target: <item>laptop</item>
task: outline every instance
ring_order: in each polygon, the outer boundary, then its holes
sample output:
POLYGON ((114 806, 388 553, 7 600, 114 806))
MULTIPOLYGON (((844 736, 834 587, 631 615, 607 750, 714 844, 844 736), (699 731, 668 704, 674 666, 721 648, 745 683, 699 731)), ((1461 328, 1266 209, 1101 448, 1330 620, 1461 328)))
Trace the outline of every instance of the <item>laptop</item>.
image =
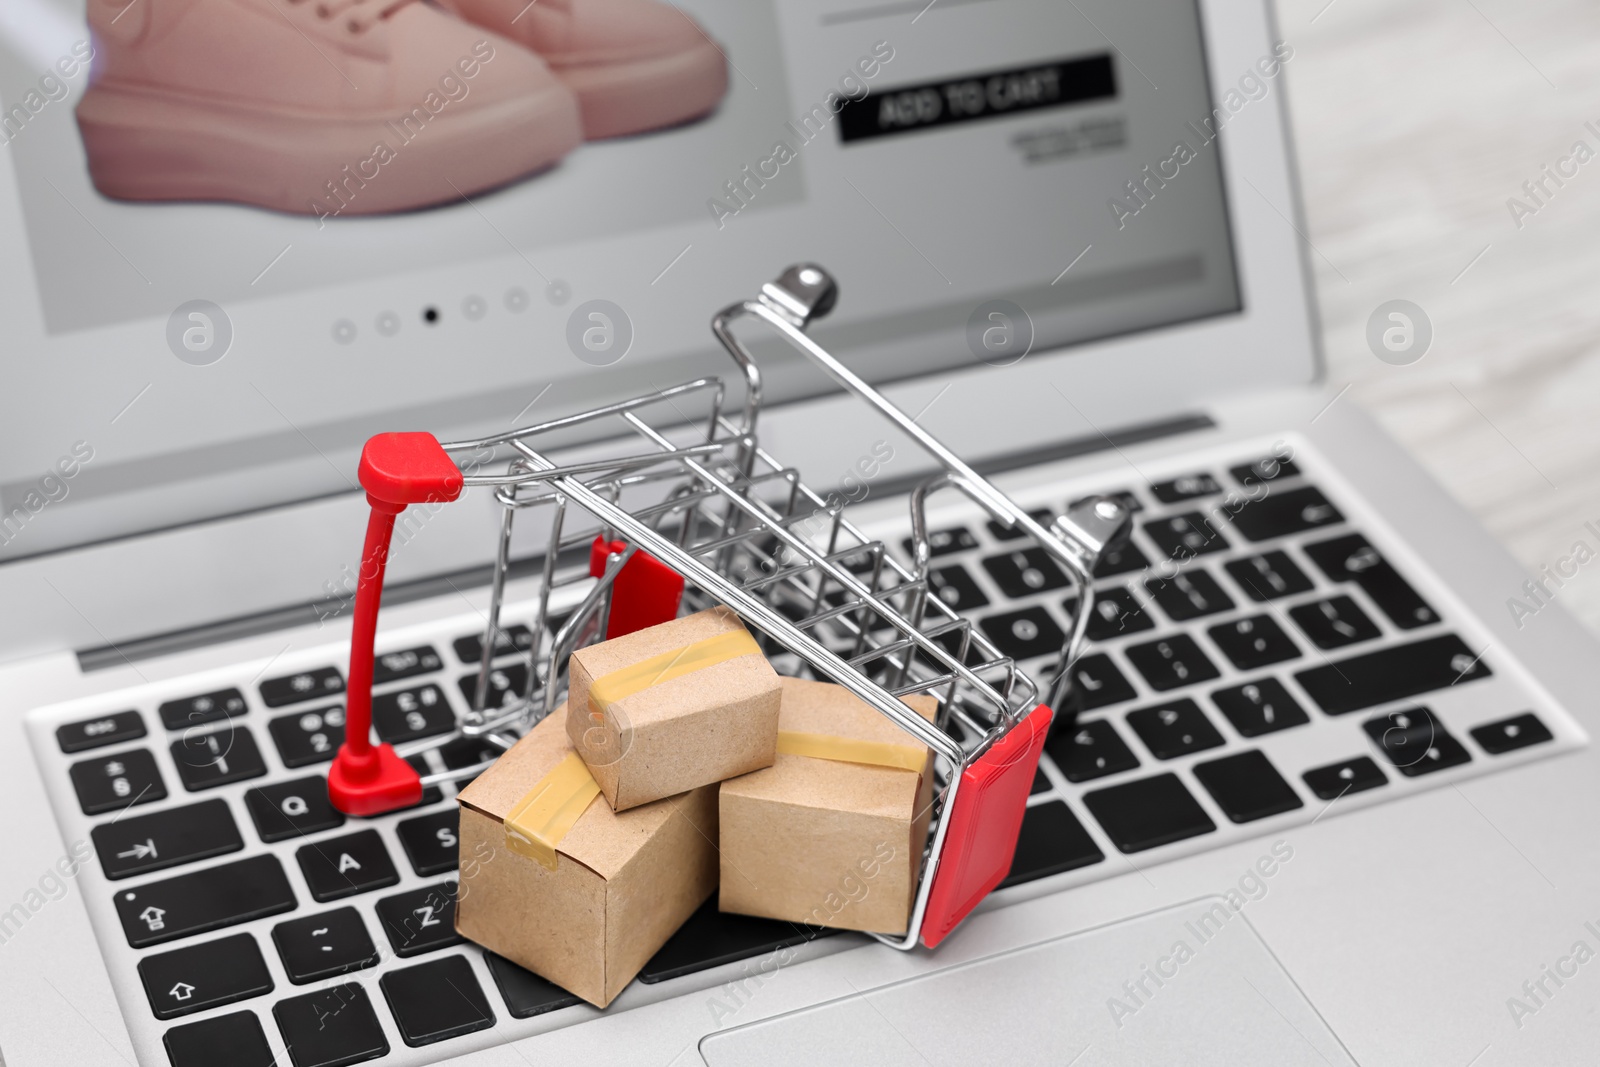
MULTIPOLYGON (((0 438, 0 802, 11 821, 0 866, 0 1057, 7 1064, 780 1064, 1312 1064, 1581 1062, 1595 1005, 1597 770, 1589 738, 1598 662, 1592 638, 1352 402, 1324 386, 1284 102, 1296 55, 1261 2, 1051 0, 678 0, 676 10, 606 3, 309 6, 271 0, 139 1, 9 0, 0 14, 0 306, 11 356, 0 438), (439 780, 415 809, 359 820, 327 806, 324 777, 339 739, 365 499, 354 478, 362 441, 390 429, 477 438, 714 374, 739 398, 742 379, 707 327, 711 316, 803 261, 838 281, 837 305, 810 335, 1023 506, 1052 517, 1083 497, 1114 493, 1134 511, 1130 539, 1100 562, 1087 649, 1071 670, 1082 709, 1047 741, 1007 880, 937 948, 897 951, 865 936, 699 911, 603 1012, 454 934, 455 795, 483 754, 474 744, 428 752, 419 769, 439 780), (623 39, 636 23, 680 43, 696 87, 604 108, 603 89, 520 45, 520 19, 587 16, 623 39), (366 146, 299 196, 318 123, 426 52, 429 94, 393 102, 391 159, 366 146), (437 151, 426 140, 515 74, 514 130, 437 151), (210 102, 302 92, 308 102, 256 127, 201 122, 210 102), (305 850, 335 840, 362 849, 361 877, 329 880, 305 850), (226 18, 254 19, 249 48, 204 33, 226 18), (156 83, 139 108, 105 95, 122 78, 156 83)), ((473 699, 501 511, 484 489, 453 504, 413 508, 399 520, 378 634, 377 730, 391 742, 446 734, 473 699)), ((929 454, 784 346, 750 338, 763 377, 760 440, 908 566, 908 492, 937 468, 929 454)), ((1047 557, 955 493, 929 497, 929 588, 1040 681, 1058 662, 1073 589, 1047 557)), ((515 537, 489 696, 502 701, 569 597, 540 617, 541 532, 525 523, 515 537)), ((611 443, 577 436, 555 454, 582 456, 611 443)))

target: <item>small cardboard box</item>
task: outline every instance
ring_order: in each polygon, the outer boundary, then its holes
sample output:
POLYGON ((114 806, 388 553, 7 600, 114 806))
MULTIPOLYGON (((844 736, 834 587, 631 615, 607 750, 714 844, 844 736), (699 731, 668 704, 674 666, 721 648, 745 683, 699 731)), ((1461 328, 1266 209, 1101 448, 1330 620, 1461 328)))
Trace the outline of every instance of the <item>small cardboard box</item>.
POLYGON ((555 845, 553 870, 510 845, 504 821, 572 752, 566 734, 566 708, 563 704, 460 793, 460 849, 463 858, 456 911, 456 929, 466 937, 602 1008, 609 1004, 690 915, 713 893, 718 881, 715 785, 616 814, 597 794, 555 845))
MULTIPOLYGON (((843 686, 784 677, 778 754, 774 766, 723 782, 719 793, 721 910, 787 921, 889 934, 904 934, 908 925, 928 824, 933 782, 932 752, 843 686), (896 747, 912 763, 920 753, 920 771, 790 753, 784 750, 815 750, 818 739, 840 738, 896 747)), ((938 703, 932 696, 914 695, 903 701, 930 721, 938 703)))
POLYGON ((721 606, 577 650, 570 659, 569 706, 568 735, 614 810, 621 811, 773 764, 780 697, 779 679, 733 611, 721 606))

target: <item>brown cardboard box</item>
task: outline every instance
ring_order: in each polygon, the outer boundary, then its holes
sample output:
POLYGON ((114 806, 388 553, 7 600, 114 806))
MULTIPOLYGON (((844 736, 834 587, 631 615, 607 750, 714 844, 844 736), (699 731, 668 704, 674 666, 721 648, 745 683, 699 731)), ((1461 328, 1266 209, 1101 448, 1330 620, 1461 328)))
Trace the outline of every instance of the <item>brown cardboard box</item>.
MULTIPOLYGON (((911 747, 924 753, 921 772, 778 752, 774 766, 723 782, 720 788, 721 910, 795 922, 900 935, 907 929, 927 829, 932 791, 932 753, 886 717, 841 686, 784 677, 780 730, 911 747)), ((938 703, 932 696, 912 695, 903 700, 930 721, 938 703)))
POLYGON ((578 650, 570 658, 569 706, 578 710, 568 719, 567 734, 615 811, 619 811, 771 765, 775 756, 780 681, 732 610, 721 606, 578 650), (749 652, 701 667, 690 648, 703 649, 707 640, 725 645, 718 654, 749 647, 749 652), (604 704, 592 698, 597 679, 601 689, 626 695, 604 704))
POLYGON ((455 916, 459 933, 602 1008, 615 998, 651 957, 716 888, 716 793, 713 785, 617 814, 597 795, 556 845, 554 871, 507 845, 504 821, 520 800, 572 751, 566 737, 564 705, 529 733, 460 793, 460 845, 463 861, 455 916))

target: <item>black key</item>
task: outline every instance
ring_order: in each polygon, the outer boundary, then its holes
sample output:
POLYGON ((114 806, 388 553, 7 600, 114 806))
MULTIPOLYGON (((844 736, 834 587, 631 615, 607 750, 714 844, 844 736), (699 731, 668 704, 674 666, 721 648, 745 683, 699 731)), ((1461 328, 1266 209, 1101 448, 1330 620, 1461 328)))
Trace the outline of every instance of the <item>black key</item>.
POLYGON ((465 736, 456 739, 442 746, 438 751, 447 769, 458 770, 471 767, 497 758, 505 751, 484 740, 465 736))
POLYGON ((1173 773, 1165 774, 1090 791, 1082 796, 1086 806, 1118 848, 1126 854, 1141 851, 1215 831, 1215 824, 1173 773))
POLYGON ((1313 588, 1312 582, 1284 551, 1275 550, 1226 563, 1225 568, 1239 587, 1252 599, 1263 602, 1308 591, 1313 588))
POLYGON ((1150 486, 1152 493, 1161 503, 1172 504, 1187 500, 1217 494, 1223 490, 1215 477, 1208 473, 1200 472, 1150 486))
POLYGON ((1148 558, 1130 541, 1118 546, 1109 547, 1103 551, 1093 572, 1094 579, 1102 579, 1144 569, 1149 566, 1148 558))
POLYGON ((156 1019, 168 1019, 272 992, 274 984, 254 938, 247 932, 224 938, 147 956, 138 963, 138 972, 156 1019))
POLYGON ((1053 730, 1046 742, 1045 750, 1069 782, 1078 783, 1136 768, 1140 763, 1107 719, 1079 722, 1073 729, 1053 730))
POLYGON ((56 732, 57 741, 63 753, 72 754, 108 745, 126 742, 146 736, 146 729, 143 719, 137 711, 130 710, 66 724, 59 727, 56 732))
POLYGON ((1469 731, 1474 740, 1489 754, 1496 755, 1553 740, 1553 735, 1534 713, 1527 712, 1520 715, 1475 727, 1469 731))
POLYGON ((1283 491, 1274 491, 1253 501, 1247 501, 1232 517, 1232 524, 1251 541, 1260 541, 1320 528, 1342 522, 1343 516, 1318 489, 1310 486, 1283 491))
POLYGON ((1068 510, 1101 497, 1109 497, 1120 503, 1127 512, 1131 514, 1144 510, 1144 505, 1132 491, 1124 490, 1110 493, 1096 494, 1095 496, 1079 498, 1069 503, 1068 510))
POLYGON ((1345 714, 1493 675, 1488 665, 1455 635, 1445 635, 1348 658, 1295 674, 1295 679, 1328 715, 1345 714))
POLYGON ((1257 615, 1214 626, 1207 631, 1212 640, 1239 670, 1252 670, 1299 657, 1300 651, 1293 641, 1271 617, 1264 615, 1257 615))
POLYGON ((1145 581, 1146 588, 1167 615, 1175 621, 1182 622, 1231 609, 1235 604, 1213 577, 1201 567, 1179 572, 1171 578, 1150 578, 1145 581))
POLYGON ((443 665, 440 656, 432 646, 424 645, 409 649, 391 652, 375 657, 373 675, 373 685, 379 685, 440 670, 443 665))
POLYGON ((693 914, 644 967, 638 976, 641 982, 652 984, 740 960, 772 953, 839 932, 803 924, 719 912, 715 895, 693 914))
MULTIPOLYGON (((978 547, 978 543, 971 531, 964 527, 955 527, 933 531, 928 534, 930 555, 936 557, 967 551, 978 547)), ((909 537, 901 542, 907 557, 914 557, 914 545, 909 537)))
POLYGON ((190 805, 124 818, 95 827, 90 833, 106 878, 116 880, 240 850, 244 843, 225 801, 214 799, 190 805))
POLYGON ((223 729, 204 733, 186 732, 184 736, 171 744, 171 754, 185 788, 192 792, 262 776, 266 773, 265 763, 250 731, 244 726, 231 725, 223 729))
POLYGON ((963 566, 958 563, 930 570, 928 577, 928 588, 930 593, 936 596, 949 607, 959 613, 965 613, 988 605, 990 601, 963 566))
POLYGON ((1293 788, 1279 773, 1264 754, 1257 750, 1250 750, 1218 759, 1196 763, 1192 771, 1230 820, 1236 823, 1250 822, 1303 807, 1303 802, 1293 788))
POLYGON ((1065 635, 1041 605, 989 617, 980 621, 980 626, 986 635, 1002 653, 1018 661, 1059 652, 1065 640, 1065 635))
POLYGON ((1010 871, 998 887, 1003 888, 1091 865, 1104 860, 1104 855, 1067 805, 1058 800, 1026 807, 1010 871))
POLYGON ((512 1018, 523 1019, 582 1003, 582 1000, 527 970, 485 949, 484 958, 512 1018))
POLYGON ((374 726, 380 739, 386 743, 395 744, 448 733, 455 729, 455 716, 439 686, 429 684, 374 696, 372 700, 372 713, 374 726))
POLYGON ((140 948, 294 909, 296 901, 278 859, 271 855, 260 855, 115 892, 114 902, 130 947, 140 948))
MULTIPOLYGON (((528 673, 525 663, 515 663, 491 669, 489 683, 484 708, 489 709, 500 708, 520 698, 526 689, 528 673)), ((460 677, 458 685, 469 707, 473 705, 479 674, 475 672, 460 677)))
POLYGON ((304 984, 376 965, 380 957, 359 914, 354 908, 345 907, 320 914, 307 916, 278 924, 273 928, 272 937, 289 979, 293 984, 304 984))
POLYGON ((1410 585, 1388 561, 1360 534, 1350 535, 1306 546, 1305 550, 1316 565, 1334 581, 1352 581, 1358 584, 1395 625, 1403 629, 1411 629, 1439 621, 1439 615, 1410 585))
POLYGON ((456 882, 444 882, 436 885, 414 889, 380 900, 376 906, 380 921, 397 955, 401 957, 409 957, 458 944, 462 940, 455 930, 454 921, 456 882))
POLYGON ((467 959, 459 954, 392 971, 380 978, 380 984, 402 1038, 408 1046, 418 1047, 488 1028, 494 1024, 494 1015, 467 959))
POLYGON ((1276 678, 1267 677, 1245 685, 1217 690, 1211 694, 1212 700, 1241 735, 1248 738, 1309 723, 1306 713, 1276 678))
POLYGON ((1086 711, 1133 699, 1136 694, 1132 686, 1107 655, 1098 653, 1080 657, 1071 667, 1072 687, 1081 697, 1082 709, 1086 711))
POLYGON ((95 815, 164 799, 167 792, 152 754, 143 748, 80 761, 71 765, 69 774, 84 815, 95 815))
MULTIPOLYGON (((985 526, 993 540, 1003 542, 1022 539, 1028 535, 1018 526, 1008 529, 991 519, 985 526)), ((1047 509, 1031 509, 1028 514, 1037 522, 1048 528, 1054 519, 1054 515, 1047 509)))
MULTIPOLYGON (((1092 641, 1104 641, 1154 628, 1154 623, 1131 592, 1124 587, 1113 587, 1096 591, 1091 607, 1087 635, 1092 641)), ((1075 597, 1064 602, 1063 609, 1070 621, 1078 602, 1075 597)))
POLYGON ((295 1067, 339 1067, 381 1057, 388 1053, 389 1046, 367 994, 358 984, 346 984, 279 1001, 274 1007, 273 1014, 295 1067))
POLYGON ((262 841, 269 843, 307 835, 342 826, 346 818, 329 802, 327 779, 319 774, 309 777, 274 783, 246 791, 245 802, 262 841))
POLYGON ((158 708, 159 715, 168 730, 175 730, 245 714, 248 709, 245 699, 236 687, 221 690, 192 697, 163 702, 158 708))
POLYGON ((297 850, 296 855, 314 901, 326 902, 396 884, 399 878, 377 831, 371 829, 307 845, 297 850))
POLYGON ((1297 606, 1291 609, 1289 613, 1296 623, 1319 648, 1334 649, 1380 637, 1380 630, 1350 597, 1342 595, 1297 606))
POLYGON ((1199 555, 1226 550, 1229 546, 1227 542, 1201 512, 1194 511, 1144 523, 1143 530, 1170 559, 1182 561, 1199 555))
POLYGON ((1222 745, 1225 740, 1194 701, 1185 697, 1167 704, 1134 710, 1128 713, 1127 721, 1155 757, 1163 760, 1175 758, 1222 745))
MULTIPOLYGON (((520 623, 499 629, 496 633, 494 653, 495 658, 525 651, 532 647, 533 635, 530 628, 520 623)), ((475 665, 481 662, 482 644, 482 632, 457 639, 453 643, 454 652, 463 664, 475 665)))
POLYGON ((1050 791, 1051 786, 1049 780, 1044 774, 1042 769, 1036 768, 1035 774, 1033 780, 1030 790, 1030 796, 1050 791))
POLYGON ((1362 726, 1387 758, 1406 777, 1415 777, 1470 762, 1471 756, 1426 707, 1412 707, 1391 712, 1366 721, 1362 726))
POLYGON ((324 762, 331 762, 344 738, 345 713, 343 706, 334 706, 278 717, 269 721, 269 729, 284 765, 292 769, 324 762))
POLYGON ((1032 547, 982 559, 982 565, 999 587, 1004 595, 1013 599, 1025 598, 1033 594, 1065 587, 1070 582, 1065 573, 1053 562, 1043 548, 1032 547))
POLYGON ((1292 460, 1269 456, 1247 465, 1237 466, 1230 469, 1230 473, 1239 483, 1248 487, 1258 482, 1267 482, 1300 475, 1300 470, 1292 460))
POLYGON ((1368 757, 1362 756, 1310 770, 1302 776, 1307 785, 1319 799, 1331 802, 1348 793, 1359 792, 1387 784, 1387 778, 1375 762, 1368 757))
POLYGON ((282 677, 267 680, 260 683, 259 689, 263 702, 270 708, 321 698, 345 691, 345 680, 336 667, 329 666, 282 677))
POLYGON ((1175 634, 1167 639, 1126 647, 1125 653, 1151 686, 1161 692, 1197 682, 1208 681, 1219 677, 1219 672, 1199 648, 1195 641, 1186 634, 1175 634))
POLYGON ((228 1067, 279 1067, 257 1016, 252 1011, 243 1011, 171 1028, 164 1036, 163 1041, 171 1067, 217 1067, 224 1064, 228 1067))
POLYGON ((418 876, 428 877, 457 869, 459 858, 459 808, 451 808, 402 821, 396 827, 403 848, 418 876))

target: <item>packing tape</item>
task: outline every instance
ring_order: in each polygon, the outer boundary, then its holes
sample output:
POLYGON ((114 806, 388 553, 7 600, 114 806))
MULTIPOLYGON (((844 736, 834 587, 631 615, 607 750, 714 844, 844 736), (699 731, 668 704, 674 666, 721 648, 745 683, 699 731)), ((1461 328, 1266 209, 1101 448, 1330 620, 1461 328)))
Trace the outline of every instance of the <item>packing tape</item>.
POLYGON ((900 769, 920 773, 925 771, 928 749, 918 745, 904 745, 793 731, 779 731, 776 752, 792 755, 900 769))
POLYGON ((692 643, 681 649, 651 657, 627 667, 602 675, 591 683, 589 694, 595 709, 603 713, 612 706, 649 687, 750 654, 760 654, 759 646, 747 631, 741 628, 692 643))
POLYGON ((556 871, 558 864, 556 847, 601 791, 577 752, 568 752, 566 756, 515 804, 504 820, 504 831, 508 846, 513 851, 536 861, 549 870, 556 871))

